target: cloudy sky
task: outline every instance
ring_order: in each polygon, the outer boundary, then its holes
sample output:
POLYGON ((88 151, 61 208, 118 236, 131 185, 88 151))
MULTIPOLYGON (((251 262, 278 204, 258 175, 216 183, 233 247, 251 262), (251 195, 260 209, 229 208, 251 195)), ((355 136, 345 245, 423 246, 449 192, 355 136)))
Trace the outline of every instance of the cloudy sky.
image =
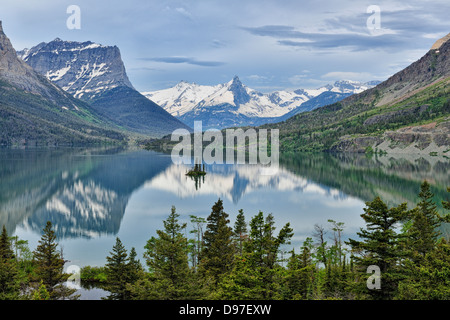
POLYGON ((229 81, 236 75, 249 87, 265 92, 283 89, 313 88, 342 79, 365 81, 374 80, 383 80, 423 56, 437 39, 450 32, 450 0, 434 1, 415 0, 407 1, 343 1, 319 0, 311 1, 289 0, 184 0, 180 1, 94 0, 16 0, 12 1, 0 0, 0 18, 3 22, 3 28, 17 50, 33 46, 41 42, 48 42, 58 37, 64 40, 83 41, 89 40, 105 45, 117 45, 120 49, 131 82, 139 91, 150 91, 170 87, 182 80, 208 85, 213 85, 229 81), (66 11, 71 4, 80 7, 80 29, 69 29, 66 22, 72 15, 66 11))

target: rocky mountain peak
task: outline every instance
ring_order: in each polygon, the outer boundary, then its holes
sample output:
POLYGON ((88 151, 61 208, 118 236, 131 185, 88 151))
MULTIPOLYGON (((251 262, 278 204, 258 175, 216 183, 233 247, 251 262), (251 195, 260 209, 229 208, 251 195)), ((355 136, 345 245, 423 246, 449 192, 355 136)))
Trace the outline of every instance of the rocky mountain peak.
MULTIPOLYGON (((431 48, 431 50, 437 50, 446 42, 450 40, 450 33, 447 34, 447 35, 439 39, 435 42, 431 48)), ((1 25, 0 27, 1 29, 1 25)))
POLYGON ((250 101, 251 98, 247 92, 247 91, 244 86, 240 80, 238 76, 235 76, 231 82, 229 89, 233 94, 234 96, 234 104, 237 106, 244 104, 250 101))
POLYGON ((29 66, 23 61, 17 57, 16 51, 13 47, 9 39, 4 32, 0 22, 0 78, 13 85, 25 91, 44 96, 53 100, 52 87, 53 87, 49 82, 45 81, 29 66))
POLYGON ((65 41, 58 38, 48 43, 42 43, 30 49, 18 53, 28 65, 63 89, 77 98, 87 101, 101 94, 101 93, 116 87, 125 86, 134 89, 126 73, 125 67, 121 58, 120 49, 116 46, 105 46, 89 41, 82 42, 70 41, 65 41))

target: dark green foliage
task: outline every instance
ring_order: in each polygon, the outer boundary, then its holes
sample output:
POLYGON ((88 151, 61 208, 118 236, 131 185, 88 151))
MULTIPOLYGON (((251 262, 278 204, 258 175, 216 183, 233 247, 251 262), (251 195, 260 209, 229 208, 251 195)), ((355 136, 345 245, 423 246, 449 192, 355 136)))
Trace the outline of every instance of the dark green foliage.
POLYGON ((229 276, 221 283, 221 297, 228 299, 274 299, 281 298, 281 286, 285 271, 279 263, 279 256, 282 245, 288 244, 293 234, 288 222, 279 232, 277 236, 274 233, 275 229, 273 216, 270 213, 265 219, 263 213, 259 212, 256 216, 252 218, 249 224, 250 229, 248 238, 244 243, 243 255, 236 258, 236 266, 229 276))
POLYGON ((434 196, 430 189, 430 184, 426 181, 424 181, 421 186, 419 197, 420 202, 417 205, 411 212, 411 216, 412 222, 407 231, 409 236, 405 247, 413 252, 414 258, 418 262, 429 252, 435 248, 436 242, 440 235, 438 228, 444 219, 437 213, 436 206, 433 201, 434 196))
POLYGON ((19 289, 17 264, 15 258, 8 235, 5 226, 3 226, 1 235, 0 236, 0 300, 8 300, 17 299, 19 296, 19 289))
POLYGON ((153 237, 149 239, 145 247, 146 251, 144 255, 153 280, 149 289, 152 293, 152 296, 161 299, 185 299, 189 297, 190 293, 188 290, 188 280, 191 274, 188 263, 188 242, 183 233, 186 227, 185 223, 181 224, 178 222, 179 214, 176 213, 175 207, 172 207, 170 215, 164 222, 164 230, 157 230, 158 237, 153 237))
POLYGON ((203 246, 201 256, 201 262, 200 267, 201 271, 213 277, 216 282, 225 274, 231 271, 233 267, 235 249, 232 242, 232 229, 229 225, 228 213, 224 212, 223 202, 220 198, 213 206, 211 213, 207 218, 207 224, 203 239, 203 246))
POLYGON ((126 285, 129 281, 128 280, 130 270, 129 265, 129 258, 126 250, 120 239, 116 237, 116 242, 112 249, 109 256, 107 256, 106 272, 111 294, 108 297, 108 299, 115 300, 129 300, 129 294, 126 289, 126 285))
POLYGON ((422 259, 420 265, 416 264, 411 260, 406 260, 404 268, 408 276, 404 281, 400 282, 399 287, 398 299, 411 300, 450 300, 450 246, 448 242, 442 239, 433 250, 428 251, 422 259))
MULTIPOLYGON (((228 216, 220 199, 214 204, 207 220, 191 215, 193 240, 186 237, 186 224, 180 222, 174 206, 169 216, 164 222, 164 230, 157 230, 157 236, 148 240, 144 255, 149 271, 144 270, 138 259, 134 248, 128 253, 118 237, 105 267, 83 267, 81 274, 81 280, 101 283, 111 294, 109 299, 169 299, 235 299, 239 300, 298 299, 320 300, 325 299, 353 300, 366 299, 391 299, 450 300, 450 245, 436 230, 447 217, 436 215, 436 208, 428 182, 422 182, 416 207, 408 211, 405 204, 390 208, 378 197, 367 203, 362 216, 367 226, 358 232, 359 240, 350 239, 344 243, 344 224, 330 219, 328 228, 315 225, 314 238, 307 237, 297 252, 293 247, 285 264, 283 252, 293 235, 290 225, 286 224, 276 233, 274 216, 259 212, 246 225, 243 211, 239 210, 233 231, 229 225, 228 216), (368 267, 380 268, 380 288, 369 287, 373 275, 368 267), (202 226, 207 223, 205 234, 202 226), (189 265, 190 256, 193 263, 189 265)), ((17 299, 22 298, 42 300, 68 297, 67 291, 63 296, 57 289, 65 275, 61 274, 63 262, 61 254, 56 250, 55 236, 49 222, 35 254, 35 261, 26 272, 20 264, 19 272, 14 271, 15 259, 23 260, 25 256, 21 251, 17 238, 13 247, 4 229, 0 238, 0 299, 17 299), (31 285, 23 280, 23 273, 34 279, 35 283, 31 285), (20 295, 19 284, 27 291, 30 295, 20 295), (15 257, 13 248, 17 249, 19 258, 15 257)))
POLYGON ((299 254, 296 254, 293 249, 287 265, 286 284, 285 294, 283 298, 286 299, 304 299, 303 300, 312 298, 313 290, 314 277, 316 270, 316 266, 312 259, 313 243, 312 238, 307 238, 304 242, 299 254))
POLYGON ((247 224, 245 220, 245 216, 243 211, 244 210, 240 209, 235 222, 233 231, 233 235, 235 246, 239 255, 243 255, 243 246, 244 242, 248 235, 247 234, 247 224))
POLYGON ((388 208, 386 204, 377 196, 372 202, 367 202, 364 212, 361 216, 366 223, 367 228, 361 230, 358 234, 362 241, 350 239, 348 243, 351 247, 354 253, 359 254, 354 257, 356 265, 360 270, 362 274, 366 273, 368 266, 378 266, 381 272, 381 280, 383 284, 380 289, 372 290, 368 292, 376 299, 392 299, 396 292, 398 283, 402 278, 398 265, 399 261, 405 254, 400 245, 402 235, 398 234, 395 229, 401 221, 404 221, 408 216, 407 208, 405 203, 393 208, 388 208))
POLYGON ((54 300, 67 298, 74 293, 75 290, 68 289, 64 284, 70 276, 65 273, 63 269, 65 262, 61 252, 58 249, 58 244, 56 240, 55 232, 52 227, 52 224, 49 220, 43 230, 43 234, 35 251, 34 252, 35 275, 37 282, 42 281, 42 282, 49 294, 50 298, 54 300))

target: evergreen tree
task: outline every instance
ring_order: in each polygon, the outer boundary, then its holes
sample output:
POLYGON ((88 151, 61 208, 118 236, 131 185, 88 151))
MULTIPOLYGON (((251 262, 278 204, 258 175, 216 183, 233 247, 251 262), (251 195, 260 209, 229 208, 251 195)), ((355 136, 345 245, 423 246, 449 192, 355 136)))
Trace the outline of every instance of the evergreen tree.
POLYGON ((313 244, 312 239, 308 237, 303 243, 299 254, 295 254, 295 250, 292 250, 290 259, 288 260, 286 282, 286 299, 308 299, 312 297, 313 284, 315 269, 315 265, 312 260, 312 250, 313 244))
POLYGON ((244 243, 244 253, 236 262, 236 267, 230 274, 221 284, 221 293, 224 298, 251 299, 272 299, 281 298, 283 295, 281 287, 285 276, 285 270, 278 264, 281 245, 288 244, 293 234, 288 222, 279 232, 277 236, 274 233, 275 229, 273 216, 270 213, 265 219, 263 213, 259 211, 259 214, 252 218, 249 224, 250 228, 249 236, 248 240, 244 243))
POLYGON ((233 233, 234 240, 238 255, 242 255, 243 253, 243 244, 247 235, 247 225, 245 221, 245 218, 244 213, 242 209, 240 209, 235 221, 233 233))
POLYGON ((76 291, 75 289, 68 290, 63 283, 66 282, 70 275, 63 272, 63 269, 65 262, 60 251, 57 250, 58 244, 56 241, 56 235, 49 220, 43 230, 43 234, 36 249, 33 253, 34 263, 36 265, 35 272, 38 281, 42 280, 49 294, 50 298, 55 300, 67 297, 76 291))
POLYGON ((426 181, 424 181, 421 186, 419 197, 420 201, 417 205, 411 212, 411 217, 412 219, 411 224, 407 232, 408 238, 406 242, 407 248, 412 251, 413 259, 418 262, 429 252, 435 248, 437 240, 440 236, 438 229, 444 219, 438 214, 436 207, 437 208, 433 201, 434 196, 430 189, 430 184, 426 181))
POLYGON ((5 226, 3 226, 1 235, 0 236, 0 300, 11 300, 19 298, 19 289, 17 264, 15 258, 7 232, 5 226))
POLYGON ((130 297, 129 293, 127 289, 127 283, 129 283, 130 269, 130 260, 127 252, 124 246, 119 238, 117 236, 116 242, 112 249, 109 256, 106 257, 107 261, 106 268, 107 279, 109 287, 109 291, 112 293, 108 297, 108 299, 113 300, 128 300, 130 297))
MULTIPOLYGON (((366 222, 366 228, 357 233, 362 241, 351 239, 347 242, 355 253, 359 253, 361 256, 354 256, 355 261, 360 270, 362 278, 368 277, 367 268, 372 265, 377 266, 381 272, 381 289, 376 289, 368 290, 368 294, 375 299, 390 299, 394 296, 397 289, 398 282, 402 279, 398 264, 399 260, 405 255, 399 244, 402 239, 402 235, 398 234, 395 229, 398 223, 408 217, 408 211, 405 203, 393 208, 388 208, 386 204, 377 196, 372 202, 367 202, 364 212, 361 216, 366 222)), ((366 288, 366 281, 362 285, 366 288)))
POLYGON ((128 262, 128 273, 127 277, 128 279, 128 283, 132 285, 133 284, 141 277, 144 270, 142 265, 140 261, 136 258, 137 256, 136 250, 133 246, 130 251, 128 262))
POLYGON ((153 285, 148 289, 151 290, 150 296, 160 299, 184 299, 189 297, 190 293, 188 289, 189 280, 191 273, 188 263, 188 242, 186 238, 183 234, 183 230, 186 228, 186 224, 179 224, 178 220, 179 216, 176 212, 175 207, 172 207, 171 212, 167 220, 164 221, 164 230, 157 230, 158 237, 151 237, 145 246, 146 250, 144 254, 153 279, 153 285))
POLYGON ((201 271, 213 277, 216 282, 216 284, 221 276, 231 271, 233 267, 235 249, 232 242, 232 228, 228 226, 229 223, 228 214, 224 212, 223 202, 220 198, 213 206, 211 213, 207 218, 207 224, 205 233, 203 238, 204 242, 201 258, 201 263, 200 267, 201 271))
POLYGON ((440 239, 434 249, 427 252, 419 265, 410 260, 405 261, 404 267, 408 274, 408 278, 399 283, 399 291, 397 299, 408 300, 450 300, 450 245, 445 239, 440 239))

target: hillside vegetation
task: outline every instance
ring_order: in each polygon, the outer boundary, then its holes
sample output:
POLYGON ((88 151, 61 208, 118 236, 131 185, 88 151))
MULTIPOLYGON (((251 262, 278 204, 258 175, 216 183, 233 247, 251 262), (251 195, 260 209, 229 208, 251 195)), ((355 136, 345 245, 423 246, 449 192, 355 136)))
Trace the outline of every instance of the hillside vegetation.
POLYGON ((442 153, 447 152, 450 144, 449 128, 450 104, 449 84, 450 80, 450 68, 449 57, 450 41, 446 41, 438 50, 431 50, 420 59, 375 87, 358 94, 353 95, 339 102, 325 106, 309 112, 299 114, 281 123, 265 125, 260 128, 280 129, 280 151, 346 151, 363 152, 367 150, 374 150, 379 146, 381 151, 397 151, 413 144, 416 151, 427 150, 434 150, 442 153), (410 130, 413 136, 406 137, 400 128, 423 126, 416 130, 410 130), (400 148, 395 148, 395 144, 401 144, 400 148))

